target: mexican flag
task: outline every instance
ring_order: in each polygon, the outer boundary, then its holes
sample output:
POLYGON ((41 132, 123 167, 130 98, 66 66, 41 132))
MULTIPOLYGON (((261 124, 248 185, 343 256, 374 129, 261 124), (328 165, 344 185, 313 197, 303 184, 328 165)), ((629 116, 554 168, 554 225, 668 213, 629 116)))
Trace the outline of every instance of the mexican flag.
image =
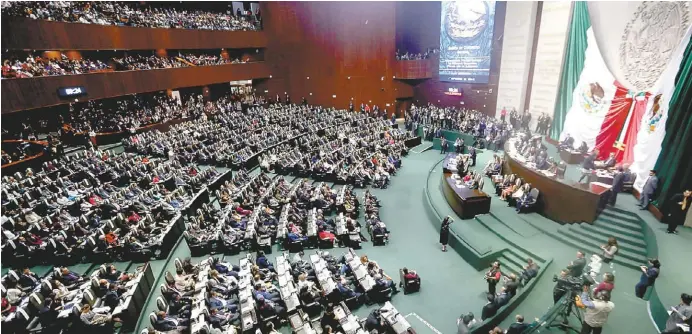
POLYGON ((597 139, 601 139, 601 147, 604 141, 610 141, 611 146, 617 137, 631 105, 631 98, 628 98, 628 91, 618 84, 606 65, 594 37, 593 28, 589 27, 587 31, 587 47, 585 51, 584 67, 580 74, 578 82, 572 96, 572 104, 566 116, 563 130, 560 135, 560 140, 564 139, 568 134, 574 138, 574 146, 579 147, 583 141, 592 149, 597 146, 597 139))
POLYGON ((668 115, 668 110, 671 97, 675 89, 676 78, 686 47, 690 41, 690 37, 692 33, 692 27, 691 25, 673 53, 669 62, 666 68, 651 91, 651 98, 648 99, 645 111, 642 116, 639 124, 635 143, 630 143, 633 147, 633 159, 630 170, 637 175, 634 188, 641 191, 649 171, 654 168, 659 155, 661 151, 661 145, 665 136, 665 126, 668 115))

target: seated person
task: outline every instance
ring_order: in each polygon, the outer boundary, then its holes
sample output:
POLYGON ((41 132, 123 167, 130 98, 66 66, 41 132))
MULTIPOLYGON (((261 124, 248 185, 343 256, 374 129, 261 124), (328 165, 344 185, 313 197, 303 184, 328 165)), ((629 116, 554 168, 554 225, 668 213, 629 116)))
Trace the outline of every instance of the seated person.
POLYGON ((180 331, 184 330, 188 327, 189 323, 189 319, 180 319, 176 317, 169 316, 165 311, 159 311, 157 314, 155 323, 154 324, 154 328, 159 331, 180 331))
POLYGON ((606 160, 602 161, 596 161, 595 160, 594 165, 596 169, 610 169, 614 168, 617 161, 616 160, 615 153, 611 152, 606 160))
POLYGON ((525 184, 523 193, 520 198, 517 199, 516 204, 516 212, 520 212, 522 208, 526 208, 530 206, 535 200, 531 194, 530 191, 530 184, 525 184))
POLYGON ((402 270, 404 275, 404 277, 406 280, 419 279, 419 277, 416 272, 407 268, 403 268, 402 270))
POLYGON ((240 313, 233 312, 229 312, 219 309, 214 308, 209 310, 209 321, 212 325, 212 327, 220 329, 225 326, 229 323, 237 321, 240 317, 240 313))
POLYGON ((574 139, 570 134, 566 134, 566 137, 560 142, 559 147, 561 149, 567 150, 571 150, 573 149, 574 139))
POLYGON ((375 289, 381 291, 391 288, 393 294, 394 293, 398 293, 398 290, 396 285, 392 279, 388 277, 385 277, 381 274, 377 274, 374 276, 375 282, 375 289))
POLYGON ((263 296, 257 296, 257 307, 262 318, 266 319, 267 318, 274 316, 284 317, 286 313, 286 309, 275 302, 274 301, 265 299, 263 296))
POLYGON ((233 299, 225 299, 220 296, 217 292, 211 291, 206 301, 210 309, 217 309, 228 310, 235 313, 238 309, 237 301, 233 299))
POLYGON ((487 294, 487 301, 488 301, 484 307, 483 307, 481 315, 481 320, 484 321, 489 318, 493 317, 497 312, 498 308, 496 304, 495 303, 495 295, 491 294, 487 294))
POLYGON ((541 268, 533 261, 534 260, 530 258, 528 259, 527 260, 527 265, 523 267, 523 270, 521 274, 520 281, 524 286, 526 284, 537 275, 538 271, 541 268))
POLYGON ((582 141, 582 142, 578 149, 577 150, 583 155, 587 154, 589 149, 589 148, 586 142, 584 141, 582 141))

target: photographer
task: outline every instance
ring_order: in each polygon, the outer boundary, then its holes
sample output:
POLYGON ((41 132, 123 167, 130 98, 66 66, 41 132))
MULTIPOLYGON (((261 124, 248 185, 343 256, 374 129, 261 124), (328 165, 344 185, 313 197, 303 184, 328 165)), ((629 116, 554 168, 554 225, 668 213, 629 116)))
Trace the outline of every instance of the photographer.
POLYGON ((593 300, 589 295, 590 285, 584 285, 582 294, 576 301, 577 306, 585 310, 584 315, 584 319, 582 325, 581 334, 599 334, 602 332, 602 328, 607 321, 609 313, 614 309, 614 303, 610 301, 610 293, 607 291, 600 291, 593 300))

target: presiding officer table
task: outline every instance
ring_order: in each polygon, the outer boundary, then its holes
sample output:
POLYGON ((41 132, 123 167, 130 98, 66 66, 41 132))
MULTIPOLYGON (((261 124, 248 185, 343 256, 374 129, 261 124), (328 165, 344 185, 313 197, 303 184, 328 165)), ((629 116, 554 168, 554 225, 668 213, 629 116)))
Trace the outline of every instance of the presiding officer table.
POLYGON ((593 223, 605 207, 610 191, 610 185, 592 181, 587 188, 583 188, 575 181, 559 180, 544 173, 528 166, 519 155, 509 153, 514 151, 514 140, 509 140, 505 145, 505 150, 503 174, 515 174, 539 190, 540 213, 552 220, 562 223, 586 222, 593 223))
POLYGON ((442 191, 448 203, 461 219, 470 219, 475 217, 476 215, 489 213, 490 209, 491 198, 487 194, 480 190, 476 189, 471 189, 465 186, 457 186, 456 180, 451 176, 453 175, 446 166, 449 159, 457 155, 455 154, 449 154, 446 159, 441 182, 442 191))

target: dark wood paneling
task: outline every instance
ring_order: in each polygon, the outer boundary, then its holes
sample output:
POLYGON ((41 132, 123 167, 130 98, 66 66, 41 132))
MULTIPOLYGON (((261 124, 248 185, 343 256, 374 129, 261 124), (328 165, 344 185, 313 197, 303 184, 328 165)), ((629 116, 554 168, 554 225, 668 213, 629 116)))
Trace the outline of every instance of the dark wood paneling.
POLYGON ((433 69, 431 59, 425 59, 421 60, 404 60, 395 62, 394 70, 394 74, 397 79, 421 79, 432 78, 433 69))
POLYGON ((269 97, 288 92, 294 102, 299 101, 304 95, 309 103, 346 108, 352 98, 356 106, 371 101, 390 112, 394 110, 395 96, 393 73, 393 63, 395 52, 395 2, 262 2, 262 12, 264 27, 269 39, 265 59, 271 66, 272 78, 263 83, 258 91, 268 90, 269 97))
POLYGON ((55 22, 22 18, 7 18, 3 17, 2 28, 2 48, 7 49, 34 49, 39 50, 84 49, 88 50, 109 49, 202 49, 237 48, 264 48, 267 43, 266 33, 262 31, 223 31, 153 28, 142 28, 73 23, 55 22))
POLYGON ((82 86, 86 88, 87 94, 78 99, 99 99, 137 93, 157 91, 185 87, 192 87, 247 79, 265 78, 269 77, 269 67, 263 62, 255 63, 222 65, 136 71, 98 73, 78 75, 41 77, 24 79, 7 79, 1 81, 2 91, 2 113, 44 107, 74 101, 58 98, 57 89, 61 87, 82 86))

